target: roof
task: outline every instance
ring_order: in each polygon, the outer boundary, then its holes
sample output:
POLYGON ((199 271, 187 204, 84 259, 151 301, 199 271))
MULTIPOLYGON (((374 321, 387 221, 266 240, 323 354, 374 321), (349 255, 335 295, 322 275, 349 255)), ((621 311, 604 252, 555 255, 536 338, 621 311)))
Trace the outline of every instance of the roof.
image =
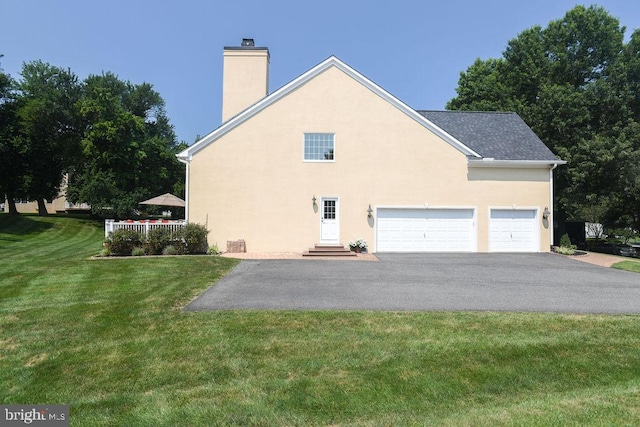
POLYGON ((544 144, 516 113, 476 113, 452 111, 417 111, 336 57, 330 57, 256 103, 250 106, 181 152, 177 154, 179 160, 188 163, 193 156, 266 108, 282 99, 328 69, 335 67, 405 114, 410 118, 442 139, 468 157, 470 166, 473 162, 477 166, 498 166, 507 167, 516 166, 545 167, 550 164, 563 164, 544 144))
POLYGON ((422 115, 465 145, 485 158, 492 158, 496 160, 533 161, 547 161, 555 163, 562 163, 523 120, 517 113, 507 112, 440 111, 417 111, 422 115))

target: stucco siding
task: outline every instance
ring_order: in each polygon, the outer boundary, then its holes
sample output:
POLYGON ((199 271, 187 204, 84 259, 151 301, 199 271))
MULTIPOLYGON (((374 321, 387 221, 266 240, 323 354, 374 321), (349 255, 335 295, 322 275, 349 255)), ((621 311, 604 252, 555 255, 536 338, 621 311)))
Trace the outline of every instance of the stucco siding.
MULTIPOLYGON (((227 240, 245 239, 248 251, 301 251, 320 241, 320 203, 322 197, 339 197, 340 241, 345 244, 356 238, 366 238, 370 251, 375 251, 375 218, 367 219, 368 206, 445 207, 463 207, 476 209, 478 251, 487 251, 489 211, 491 207, 516 207, 525 206, 542 210, 549 204, 549 169, 469 169, 465 155, 414 120, 336 68, 330 68, 195 154, 189 168, 189 221, 207 224, 210 231, 209 241, 224 249, 227 240), (335 162, 304 162, 303 157, 304 132, 331 133, 335 134, 335 162), (318 204, 314 207, 312 201, 314 195, 318 204)), ((548 232, 542 231, 540 242, 541 252, 549 249, 548 232)))

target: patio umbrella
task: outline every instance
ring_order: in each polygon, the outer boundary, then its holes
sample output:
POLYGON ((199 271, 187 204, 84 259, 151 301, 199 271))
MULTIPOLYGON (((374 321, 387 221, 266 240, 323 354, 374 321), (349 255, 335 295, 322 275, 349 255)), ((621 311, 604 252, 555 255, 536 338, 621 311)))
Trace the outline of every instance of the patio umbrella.
POLYGON ((140 204, 151 205, 166 206, 170 206, 185 207, 185 201, 170 193, 165 193, 165 194, 140 202, 140 204))

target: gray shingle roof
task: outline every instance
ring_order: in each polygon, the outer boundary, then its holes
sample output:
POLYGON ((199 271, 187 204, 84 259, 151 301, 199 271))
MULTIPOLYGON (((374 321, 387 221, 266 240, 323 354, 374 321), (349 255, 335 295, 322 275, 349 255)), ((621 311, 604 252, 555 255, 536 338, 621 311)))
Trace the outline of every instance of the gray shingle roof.
POLYGON ((485 158, 493 158, 497 160, 516 160, 555 161, 559 160, 522 119, 515 113, 490 112, 450 111, 417 111, 423 116, 468 147, 485 158))

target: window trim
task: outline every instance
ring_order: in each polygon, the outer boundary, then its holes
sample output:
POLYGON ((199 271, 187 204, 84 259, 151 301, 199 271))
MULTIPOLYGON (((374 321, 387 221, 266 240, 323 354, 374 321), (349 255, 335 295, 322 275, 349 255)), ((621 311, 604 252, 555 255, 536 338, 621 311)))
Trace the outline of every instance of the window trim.
POLYGON ((332 132, 304 132, 303 137, 302 146, 303 162, 312 163, 335 163, 336 155, 336 134, 332 132), (306 139, 307 135, 331 135, 333 142, 333 158, 329 160, 319 159, 306 159, 305 154, 306 156, 306 139))

